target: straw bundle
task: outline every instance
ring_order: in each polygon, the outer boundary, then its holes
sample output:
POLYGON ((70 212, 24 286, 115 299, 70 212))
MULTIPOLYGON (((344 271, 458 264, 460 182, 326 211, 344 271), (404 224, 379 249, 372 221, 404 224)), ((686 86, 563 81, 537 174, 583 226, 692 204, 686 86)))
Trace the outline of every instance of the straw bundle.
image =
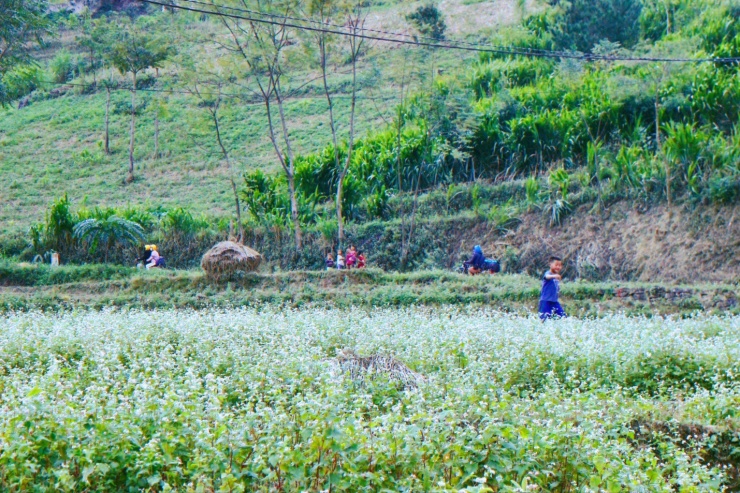
POLYGON ((353 380, 362 380, 367 377, 371 377, 375 374, 385 374, 388 378, 398 381, 406 388, 415 388, 422 382, 426 380, 424 376, 410 369, 402 362, 390 355, 376 354, 365 357, 360 356, 352 350, 348 349, 338 352, 335 362, 343 372, 348 373, 353 380))
POLYGON ((217 281, 223 279, 229 278, 239 271, 248 272, 255 271, 259 266, 263 258, 260 253, 242 244, 230 241, 225 241, 217 244, 203 255, 201 266, 209 278, 217 281))

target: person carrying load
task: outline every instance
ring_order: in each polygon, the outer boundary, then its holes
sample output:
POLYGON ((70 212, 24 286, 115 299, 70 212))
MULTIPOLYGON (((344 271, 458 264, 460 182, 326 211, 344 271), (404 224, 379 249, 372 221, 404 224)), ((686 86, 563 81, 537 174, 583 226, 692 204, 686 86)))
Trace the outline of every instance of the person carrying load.
POLYGON ((500 265, 498 261, 486 258, 480 245, 476 245, 473 250, 473 255, 471 259, 463 263, 462 271, 471 275, 476 275, 485 272, 492 274, 500 272, 500 265))

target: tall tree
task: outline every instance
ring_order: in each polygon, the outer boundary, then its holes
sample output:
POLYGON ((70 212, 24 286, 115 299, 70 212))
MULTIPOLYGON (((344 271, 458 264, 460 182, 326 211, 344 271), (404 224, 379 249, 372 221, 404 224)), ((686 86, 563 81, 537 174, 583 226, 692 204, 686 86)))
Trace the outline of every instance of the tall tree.
POLYGON ((244 228, 241 215, 241 207, 238 188, 236 184, 233 159, 231 157, 231 145, 227 142, 223 130, 223 123, 220 111, 222 107, 224 95, 223 91, 226 81, 218 74, 211 73, 202 77, 196 77, 189 86, 192 93, 199 99, 199 106, 206 109, 210 125, 218 148, 218 152, 226 165, 234 198, 239 242, 244 241, 244 228))
POLYGON ((319 65, 322 77, 324 92, 328 104, 330 129, 332 133, 335 167, 338 173, 337 179, 335 203, 338 229, 338 239, 340 246, 344 238, 343 195, 345 181, 351 165, 355 140, 355 120, 358 83, 357 76, 357 65, 363 46, 363 38, 359 37, 363 30, 366 15, 362 8, 362 2, 346 2, 339 0, 312 0, 309 4, 309 14, 320 26, 328 28, 312 32, 312 41, 315 45, 319 65), (328 83, 328 68, 332 55, 339 55, 337 35, 326 32, 337 29, 331 25, 333 20, 343 18, 347 34, 341 41, 345 48, 344 52, 349 58, 352 76, 350 110, 347 134, 347 153, 342 164, 341 159, 336 115, 334 109, 334 99, 328 83))
POLYGON ((123 75, 130 73, 132 77, 131 96, 131 117, 129 151, 129 171, 126 181, 130 183, 134 180, 134 154, 137 75, 149 68, 160 68, 164 62, 171 56, 173 49, 162 40, 152 36, 135 24, 127 23, 119 26, 115 43, 111 48, 109 55, 111 64, 123 75))
POLYGON ((19 63, 25 63, 31 60, 30 47, 30 41, 42 42, 44 37, 50 32, 51 24, 46 14, 47 10, 47 4, 45 0, 0 0, 0 105, 8 102, 5 96, 6 92, 2 83, 3 76, 10 68, 19 63))
POLYGON ((237 57, 244 68, 245 75, 256 87, 254 93, 264 105, 268 128, 268 136, 272 144, 277 159, 287 178, 291 209, 291 219, 293 224, 296 253, 300 251, 302 244, 302 234, 298 211, 298 202, 295 179, 295 157, 292 138, 285 110, 285 102, 291 93, 285 88, 287 76, 290 70, 286 54, 290 46, 294 44, 294 30, 288 26, 288 17, 298 13, 299 0, 235 0, 229 3, 245 9, 262 12, 270 22, 259 22, 221 16, 221 20, 228 33, 227 38, 220 44, 237 57))
POLYGON ((89 66, 88 71, 93 77, 93 85, 97 87, 97 69, 100 64, 100 59, 105 53, 111 41, 109 38, 109 26, 105 17, 98 19, 93 19, 87 10, 80 23, 80 33, 76 39, 79 46, 84 49, 87 57, 89 66))

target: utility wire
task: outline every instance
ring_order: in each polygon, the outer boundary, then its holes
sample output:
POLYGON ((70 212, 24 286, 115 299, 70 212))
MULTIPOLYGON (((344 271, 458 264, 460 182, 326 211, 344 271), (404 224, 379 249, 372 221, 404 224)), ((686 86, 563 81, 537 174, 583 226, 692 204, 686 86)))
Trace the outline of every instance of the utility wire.
MULTIPOLYGON (((247 13, 260 16, 304 22, 325 27, 329 27, 343 29, 348 26, 329 22, 324 22, 314 19, 262 12, 243 8, 233 7, 195 0, 180 0, 188 3, 212 7, 233 11, 247 13)), ((394 32, 375 29, 358 26, 357 30, 363 32, 368 32, 385 35, 406 38, 410 38, 414 40, 424 40, 436 43, 440 42, 439 38, 435 38, 424 36, 420 36, 404 33, 394 32)), ((504 46, 492 46, 496 49, 507 50, 524 55, 531 53, 543 53, 564 54, 568 52, 560 51, 547 50, 536 48, 504 46)), ((490 44, 474 43, 462 40, 448 40, 448 44, 457 45, 461 45, 488 49, 492 47, 490 44)))
MULTIPOLYGON (((572 53, 559 53, 553 52, 531 53, 512 50, 459 45, 437 42, 429 42, 410 39, 396 39, 385 37, 372 36, 364 34, 309 26, 273 20, 231 14, 165 3, 153 0, 138 0, 144 3, 209 15, 216 15, 222 17, 284 27, 288 27, 313 32, 319 32, 369 40, 435 48, 455 49, 465 51, 490 53, 506 55, 519 55, 537 57, 584 59, 583 55, 572 53)), ((281 19, 291 20, 281 16, 277 17, 281 19)), ((363 31, 359 27, 357 31, 363 31)))
MULTIPOLYGON (((740 57, 698 58, 675 58, 584 54, 543 50, 535 51, 526 51, 493 47, 483 47, 476 45, 421 41, 417 39, 400 39, 362 34, 363 28, 356 29, 361 33, 315 27, 286 22, 290 20, 294 21, 299 18, 265 13, 253 14, 280 19, 283 21, 245 16, 166 3, 154 0, 138 0, 144 3, 209 15, 216 15, 222 17, 258 23, 292 28, 314 32, 319 32, 363 39, 432 48, 437 48, 503 55, 582 60, 587 62, 596 61, 616 61, 682 63, 740 63, 740 57)), ((206 4, 216 8, 233 8, 220 6, 213 4, 206 4)), ((396 33, 392 36, 403 37, 408 35, 396 33)), ((301 22, 312 22, 311 20, 303 18, 301 22)))

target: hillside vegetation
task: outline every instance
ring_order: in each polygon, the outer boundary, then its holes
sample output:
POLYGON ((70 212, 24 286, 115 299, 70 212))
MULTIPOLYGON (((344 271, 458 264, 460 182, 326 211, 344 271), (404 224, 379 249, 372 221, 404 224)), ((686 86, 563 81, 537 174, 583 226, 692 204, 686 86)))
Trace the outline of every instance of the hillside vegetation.
MULTIPOLYGON (((121 88, 130 83, 102 61, 86 69, 86 55, 75 36, 92 26, 128 25, 116 14, 94 20, 61 15, 59 37, 38 56, 49 64, 44 76, 62 71, 58 88, 50 90, 37 80, 20 109, 8 109, 0 121, 0 151, 5 169, 3 223, 6 253, 21 253, 25 239, 18 235, 66 190, 70 196, 61 228, 53 207, 31 233, 29 254, 61 249, 69 260, 91 261, 90 249, 72 238, 72 226, 81 219, 120 216, 143 225, 150 237, 169 243, 171 254, 191 266, 203 250, 193 240, 206 242, 245 230, 245 238, 285 267, 319 267, 322 250, 337 245, 336 193, 342 183, 342 213, 350 240, 368 248, 376 265, 401 270, 424 266, 451 266, 470 245, 482 238, 516 270, 532 270, 550 250, 568 251, 573 267, 595 277, 688 279, 694 259, 678 231, 695 231, 694 244, 701 245, 702 218, 714 216, 705 237, 728 236, 707 259, 726 269, 721 276, 715 268, 695 273, 703 279, 733 279, 738 268, 735 214, 740 197, 740 151, 739 4, 734 1, 602 1, 584 16, 588 3, 578 0, 539 5, 526 2, 441 2, 434 11, 448 31, 444 35, 403 15, 419 5, 373 3, 364 13, 371 29, 406 29, 422 40, 438 35, 442 45, 464 36, 477 47, 499 49, 475 54, 444 48, 402 47, 370 41, 357 58, 357 86, 352 84, 352 59, 343 47, 332 58, 327 87, 334 100, 339 139, 334 148, 323 85, 310 41, 297 29, 283 56, 286 120, 292 148, 270 143, 265 109, 254 96, 260 73, 248 71, 223 48, 228 32, 218 18, 185 12, 153 12, 136 18, 136 26, 176 49, 159 70, 143 71, 138 82, 136 180, 127 184, 126 126, 131 108, 128 92, 112 92, 112 154, 104 155, 100 141, 106 94, 102 80, 112 80, 121 88), (630 247, 628 258, 616 258, 626 245, 598 235, 568 244, 543 241, 538 250, 526 246, 537 239, 521 226, 536 218, 539 239, 582 224, 623 210, 626 202, 641 215, 663 206, 666 212, 646 215, 658 223, 638 230, 638 244, 655 237, 653 252, 630 247), (209 111, 221 103, 221 134, 229 155, 217 146, 209 111), (500 10, 502 22, 484 30, 479 21, 466 21, 477 8, 485 16, 500 10), (355 139, 347 141, 352 87, 358 90, 355 139), (303 248, 293 252, 291 229, 304 229, 303 248), (153 138, 155 119, 160 128, 159 159, 154 158, 153 138), (240 200, 242 227, 233 221, 234 192, 240 200), (287 179, 278 162, 283 158, 295 171, 287 179), (456 238, 455 245, 437 245, 427 240, 456 238), (208 97, 191 94, 200 85, 212 92, 208 97), (676 63, 664 59, 698 60, 676 63), (645 258, 660 255, 660 263, 645 258)), ((22 66, 4 78, 21 89, 24 78, 22 66)), ((129 255, 117 246, 112 258, 124 259, 129 255)), ((612 230, 629 229, 617 221, 612 230)))
MULTIPOLYGON (((62 19, 58 24, 58 37, 50 39, 48 47, 37 53, 41 70, 28 83, 33 92, 17 99, 12 106, 0 111, 0 166, 5 180, 0 189, 5 206, 0 214, 2 232, 25 231, 31 223, 40 219, 49 203, 65 191, 76 203, 87 197, 88 203, 97 206, 139 205, 152 208, 186 206, 194 213, 218 217, 232 211, 228 178, 210 128, 207 114, 196 96, 187 93, 193 86, 182 82, 189 64, 205 63, 217 55, 217 48, 209 36, 220 31, 218 20, 180 12, 174 15, 143 17, 148 29, 163 36, 166 43, 177 47, 178 55, 157 72, 149 69, 140 84, 154 90, 176 91, 172 93, 140 93, 135 156, 139 173, 146 178, 124 187, 127 158, 130 95, 125 89, 112 92, 110 126, 111 156, 103 152, 106 93, 102 87, 86 89, 72 84, 92 84, 93 76, 85 50, 79 43, 85 20, 62 19), (154 160, 154 115, 161 106, 160 139, 162 158, 154 160), (67 84, 54 82, 56 64, 66 60, 67 74, 62 77, 67 84), (18 101, 27 97, 30 105, 17 110, 18 101)), ((391 121, 403 91, 415 91, 437 71, 454 72, 461 68, 461 53, 439 52, 431 60, 416 51, 375 42, 361 63, 357 118, 358 134, 362 135, 391 121)), ((222 104, 222 132, 240 173, 256 169, 276 172, 279 168, 267 134, 264 110, 260 104, 228 96, 222 104)), ((291 77, 295 96, 286 100, 286 111, 298 153, 316 152, 331 140, 327 117, 327 105, 315 66, 299 66, 291 77)), ((500 23, 515 23, 522 17, 514 1, 488 1, 466 6, 462 0, 443 4, 450 14, 447 20, 451 31, 473 36, 491 28, 470 20, 473 6, 501 14, 500 23)), ((402 16, 412 10, 412 3, 388 1, 371 3, 366 20, 370 28, 411 31, 402 16)), ((336 97, 337 120, 344 123, 349 110, 347 65, 337 64, 329 81, 336 97)), ((113 67, 96 67, 95 77, 123 88, 130 86, 129 77, 120 75, 113 67)), ((223 92, 253 100, 251 91, 232 86, 223 92)), ((464 59, 471 59, 474 54, 462 54, 464 59)), ((13 83, 16 73, 6 76, 13 83)))

